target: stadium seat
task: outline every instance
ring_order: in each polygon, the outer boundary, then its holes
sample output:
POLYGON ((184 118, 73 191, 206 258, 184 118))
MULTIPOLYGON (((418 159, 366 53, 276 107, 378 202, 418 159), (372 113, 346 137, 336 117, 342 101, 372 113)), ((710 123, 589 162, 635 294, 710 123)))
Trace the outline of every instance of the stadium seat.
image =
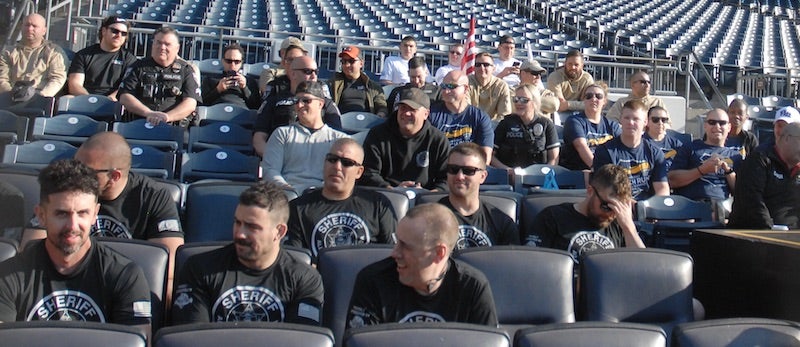
POLYGON ((14 257, 17 253, 18 244, 16 240, 8 239, 9 238, 0 237, 0 262, 14 257))
POLYGON ((389 200, 396 215, 398 220, 405 216, 407 212, 413 205, 413 200, 406 191, 393 189, 380 188, 376 187, 360 186, 357 185, 355 189, 362 189, 373 190, 381 194, 389 200))
POLYGON ((474 266, 485 274, 491 286, 500 327, 504 329, 512 336, 519 329, 526 326, 553 323, 569 323, 575 321, 573 290, 574 261, 568 253, 560 250, 520 246, 495 246, 489 247, 463 249, 457 252, 456 258, 474 266))
MULTIPOLYGON (((187 260, 192 256, 224 247, 232 242, 232 225, 229 230, 229 240, 223 241, 199 242, 192 242, 181 245, 176 252, 175 261, 175 272, 176 276, 180 273, 185 265, 187 260)), ((312 256, 310 250, 299 247, 284 245, 280 247, 287 251, 289 255, 297 261, 311 265, 312 263, 312 256)))
POLYGON ((420 322, 418 323, 394 323, 366 326, 348 330, 344 338, 344 347, 370 347, 374 346, 389 347, 422 346, 474 346, 497 347, 508 347, 512 345, 509 336, 501 329, 480 325, 463 323, 443 322, 420 322))
POLYGON ((0 181, 7 182, 14 186, 23 193, 24 199, 24 213, 22 217, 26 221, 34 215, 34 206, 39 203, 40 195, 40 187, 38 181, 38 170, 26 168, 3 167, 5 168, 0 168, 0 181))
POLYGON ((97 120, 110 123, 119 119, 122 114, 122 105, 103 95, 99 95, 89 94, 90 95, 66 96, 60 97, 58 101, 58 109, 57 114, 80 114, 85 115, 97 120))
POLYGON ((208 347, 231 346, 259 346, 263 345, 293 347, 328 347, 333 346, 333 337, 330 331, 326 328, 297 324, 273 322, 214 322, 208 323, 189 324, 164 328, 155 334, 154 343, 155 347, 208 347))
POLYGON ((118 324, 80 321, 21 321, 17 322, 5 322, 0 325, 0 339, 3 345, 12 346, 41 347, 48 347, 56 344, 61 347, 101 347, 112 346, 145 347, 147 343, 145 335, 137 328, 118 324))
POLYGON ((342 346, 342 340, 345 330, 347 313, 356 277, 359 271, 368 265, 390 256, 392 249, 392 245, 372 244, 366 245, 333 247, 320 250, 317 268, 321 274, 325 291, 323 313, 323 326, 332 330, 337 346, 342 346))
POLYGON ((161 124, 154 126, 146 121, 146 119, 139 119, 129 122, 115 122, 113 126, 113 131, 118 133, 124 137, 131 146, 138 145, 147 145, 161 149, 176 152, 183 148, 184 134, 184 129, 180 127, 167 124, 161 124))
MULTIPOLYGON (((513 192, 497 191, 485 191, 480 193, 480 200, 493 206, 499 209, 515 221, 517 224, 519 220, 519 204, 522 198, 519 194, 513 192)), ((447 193, 437 192, 425 192, 416 195, 415 204, 432 203, 438 202, 442 198, 448 195, 447 193)))
POLYGON ((694 321, 693 296, 693 260, 687 253, 652 248, 646 249, 621 248, 622 249, 598 250, 586 253, 580 260, 580 279, 579 320, 642 323, 658 325, 670 336, 671 330, 676 324, 694 321))
POLYGON ((480 189, 482 191, 513 191, 510 180, 508 172, 504 169, 496 168, 491 166, 487 166, 486 169, 487 173, 487 177, 483 184, 481 184, 480 189))
POLYGON ((197 126, 189 128, 189 133, 188 152, 192 153, 210 149, 215 149, 224 148, 240 152, 247 155, 252 155, 254 151, 252 140, 253 135, 252 131, 234 123, 226 122, 216 122, 202 126, 197 126))
POLYGON ((4 146, 7 144, 12 144, 23 143, 26 141, 28 132, 29 120, 27 117, 20 117, 11 112, 3 110, 0 110, 0 146, 4 146))
POLYGON ((366 112, 348 112, 341 115, 342 128, 344 132, 352 135, 363 131, 367 131, 377 125, 384 123, 386 119, 372 113, 366 112))
POLYGON ((788 106, 795 107, 795 99, 780 97, 782 96, 770 95, 771 96, 761 97, 761 105, 769 110, 777 109, 788 106))
POLYGON ((535 164, 515 171, 514 182, 514 191, 524 195, 540 190, 552 190, 542 188, 545 184, 547 173, 554 172, 556 181, 559 189, 585 189, 585 182, 584 173, 579 170, 570 170, 560 166, 555 166, 543 164, 535 164))
POLYGON ((749 106, 756 106, 761 104, 761 100, 758 98, 748 96, 743 94, 737 93, 733 94, 730 94, 726 96, 726 108, 734 99, 739 99, 743 101, 749 106))
POLYGON ((18 115, 30 118, 41 117, 52 117, 56 98, 43 96, 37 93, 31 99, 27 101, 16 103, 11 100, 11 92, 0 93, 0 110, 6 110, 14 113, 18 115))
POLYGON ((182 157, 182 165, 180 175, 180 181, 187 183, 203 179, 222 179, 240 181, 254 182, 258 179, 259 167, 259 158, 252 156, 248 156, 237 151, 220 147, 219 149, 209 149, 195 153, 185 153, 182 157))
POLYGON ((781 320, 761 318, 729 318, 725 319, 716 319, 679 324, 673 331, 672 340, 673 346, 680 347, 705 347, 728 346, 800 346, 800 325, 795 322, 781 320))
POLYGON ((522 202, 520 220, 521 243, 526 244, 525 236, 527 232, 541 226, 534 224, 535 219, 541 211, 548 207, 564 203, 576 203, 582 201, 586 196, 554 195, 537 195, 526 196, 522 202))
POLYGON ((169 253, 166 246, 142 240, 102 237, 96 239, 102 244, 109 247, 125 256, 141 267, 148 282, 151 292, 152 332, 157 331, 165 322, 164 312, 165 312, 164 301, 167 285, 166 285, 169 262, 169 253))
POLYGON ((208 181, 210 182, 196 182, 188 185, 186 192, 185 207, 185 214, 186 222, 184 226, 185 236, 185 242, 228 241, 232 239, 232 232, 233 218, 239 195, 254 183, 244 182, 208 181), (213 214, 207 212, 214 210, 213 214))
POLYGON ((514 346, 519 347, 658 347, 667 347, 667 335, 660 327, 651 325, 632 323, 590 322, 578 322, 565 324, 561 323, 544 325, 520 330, 515 337, 514 346))
POLYGON ((198 66, 200 73, 204 76, 213 75, 217 75, 221 76, 223 72, 223 67, 219 59, 215 59, 211 58, 212 59, 205 59, 198 62, 198 66))
POLYGON ((3 161, 4 166, 11 166, 21 168, 27 168, 40 169, 46 167, 51 161, 62 159, 71 159, 77 150, 77 148, 65 142, 59 141, 42 140, 20 145, 7 145, 4 152, 3 161))
POLYGON ((256 120, 256 113, 252 110, 236 105, 223 103, 210 106, 197 106, 196 112, 200 127, 213 122, 230 122, 251 130, 256 120))
POLYGON ((35 118, 33 133, 33 140, 44 140, 63 141, 78 146, 91 136, 100 132, 104 132, 108 130, 108 124, 102 121, 98 121, 88 116, 75 114, 62 114, 51 118, 39 117, 35 118))
POLYGON ((653 196, 636 204, 637 214, 637 229, 646 236, 644 242, 649 246, 670 249, 688 253, 691 234, 696 229, 724 228, 724 224, 713 220, 712 208, 710 204, 703 202, 695 201, 680 195, 671 195, 669 196, 653 196))
POLYGON ((147 176, 164 179, 170 179, 174 178, 175 167, 177 162, 176 153, 161 151, 151 146, 137 144, 131 146, 131 171, 147 176))

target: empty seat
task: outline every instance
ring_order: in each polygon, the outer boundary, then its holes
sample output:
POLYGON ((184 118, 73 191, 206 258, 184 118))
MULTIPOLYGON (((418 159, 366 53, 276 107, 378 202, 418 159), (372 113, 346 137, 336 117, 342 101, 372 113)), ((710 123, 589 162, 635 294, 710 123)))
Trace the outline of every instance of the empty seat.
POLYGON ((91 136, 97 133, 107 131, 108 129, 108 124, 102 121, 98 121, 88 116, 76 114, 62 114, 51 118, 39 117, 35 118, 33 133, 33 140, 48 140, 63 141, 78 146, 91 136))
POLYGON ((185 210, 186 224, 184 228, 185 232, 185 242, 222 241, 232 241, 232 226, 235 209, 238 204, 239 195, 253 184, 244 182, 209 182, 194 182, 187 187, 186 194, 185 210), (209 214, 208 211, 215 211, 209 214))
POLYGON ((797 322, 760 318, 729 318, 727 319, 717 319, 680 324, 674 329, 672 338, 673 346, 680 347, 705 347, 728 346, 800 346, 800 326, 797 322))
POLYGON ((41 347, 48 347, 56 344, 63 347, 90 347, 113 346, 143 347, 147 345, 145 335, 136 327, 107 323, 76 321, 29 321, 25 322, 5 322, 0 325, 0 339, 3 345, 12 346, 41 347))
POLYGON ((62 96, 58 101, 58 114, 79 114, 88 116, 99 121, 112 122, 119 119, 122 113, 122 106, 118 103, 106 96, 102 95, 87 94, 89 95, 67 96, 62 96))
POLYGON ((691 234, 696 229, 722 228, 725 224, 713 220, 711 204, 705 202, 695 201, 680 195, 672 195, 670 196, 654 196, 646 200, 640 201, 636 204, 638 218, 637 229, 646 235, 644 242, 649 246, 671 249, 688 253, 691 234))
POLYGON ((0 262, 9 259, 13 257, 17 254, 18 243, 14 240, 8 239, 9 238, 0 237, 0 262))
POLYGON ((151 146, 136 144, 131 146, 131 171, 147 176, 165 179, 173 179, 174 173, 177 160, 176 153, 161 151, 151 146))
POLYGON ((668 339, 665 332, 659 327, 645 324, 601 322, 578 322, 566 324, 552 324, 533 327, 518 331, 513 344, 518 347, 666 347, 668 339))
POLYGON ((3 161, 4 164, 13 164, 14 167, 40 169, 45 167, 51 162, 55 160, 66 159, 72 158, 77 150, 77 148, 65 142, 59 141, 41 140, 21 145, 7 145, 4 152, 3 161))
POLYGON ((364 112, 348 112, 341 115, 342 128, 345 133, 354 134, 363 131, 367 131, 377 125, 384 123, 386 119, 372 113, 364 112))
POLYGON ((422 346, 474 346, 497 347, 511 347, 511 341, 508 335, 502 330, 497 328, 473 324, 459 323, 425 322, 423 323, 395 323, 367 326, 348 330, 344 338, 344 347, 369 347, 376 346, 389 347, 422 346))
POLYGON ((26 117, 21 117, 11 112, 3 110, 0 110, 0 146, 3 146, 7 144, 24 143, 27 137, 29 123, 29 119, 26 117))
POLYGON ((34 215, 34 207, 39 203, 40 193, 40 187, 38 181, 38 171, 30 168, 0 168, 0 181, 2 181, 10 184, 17 188, 23 194, 24 200, 24 212, 22 218, 26 221, 34 215))
POLYGON ((196 110, 197 114, 197 118, 201 126, 214 122, 219 122, 221 121, 234 123, 246 128, 251 129, 255 123, 256 113, 252 110, 236 105, 223 103, 210 106, 198 106, 196 110))
POLYGON ((259 165, 259 158, 252 156, 248 156, 237 151, 224 148, 217 149, 209 149, 196 153, 187 153, 183 154, 182 164, 180 178, 182 182, 191 182, 202 179, 222 179, 240 181, 254 182, 258 179, 259 165))
POLYGON ((271 322, 214 322, 183 325, 163 328, 154 335, 154 345, 160 347, 208 347, 231 346, 259 346, 264 345, 294 347, 328 347, 333 346, 333 337, 330 331, 325 328, 298 324, 271 322))
POLYGON ((113 131, 118 133, 124 137, 130 145, 142 144, 151 146, 165 150, 177 151, 183 148, 184 134, 184 129, 180 127, 162 123, 156 126, 149 123, 144 119, 138 119, 130 122, 116 122, 113 126, 113 131))
POLYGON ((253 154, 254 150, 252 143, 252 132, 237 124, 228 122, 216 122, 202 126, 190 127, 189 134, 188 152, 197 152, 208 149, 219 148, 225 148, 241 152, 245 154, 253 154))
POLYGON ((553 190, 546 188, 548 174, 553 173, 557 185, 559 189, 585 189, 585 182, 584 173, 579 170, 572 170, 559 166, 555 166, 543 164, 535 164, 515 171, 514 182, 514 190, 523 195, 540 190, 553 190))

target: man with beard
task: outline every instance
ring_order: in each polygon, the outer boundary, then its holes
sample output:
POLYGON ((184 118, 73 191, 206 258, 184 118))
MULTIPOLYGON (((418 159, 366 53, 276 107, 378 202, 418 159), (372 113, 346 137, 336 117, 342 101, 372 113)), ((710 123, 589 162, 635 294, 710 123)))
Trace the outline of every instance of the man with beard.
POLYGON ((557 69, 550 74, 547 81, 549 90, 553 91, 560 102, 558 112, 583 110, 584 105, 581 99, 581 94, 587 86, 594 84, 594 78, 587 72, 583 71, 584 63, 584 58, 582 53, 577 50, 570 50, 567 55, 563 67, 557 69))
POLYGON ((384 118, 387 114, 387 108, 386 99, 381 85, 376 82, 371 80, 367 75, 362 72, 364 61, 359 48, 355 46, 345 46, 339 56, 343 70, 337 74, 327 82, 332 94, 332 98, 342 113, 353 112, 369 112, 384 118))
POLYGON ((439 204, 422 204, 410 209, 405 217, 397 225, 397 243, 389 257, 367 266, 357 275, 349 306, 346 324, 350 328, 387 323, 438 322, 458 322, 485 325, 496 327, 498 323, 492 292, 483 272, 451 257, 458 238, 458 222, 449 209, 439 204))
POLYGON ((183 324, 205 322, 258 321, 299 323, 319 326, 324 293, 321 278, 318 272, 309 265, 296 260, 281 248, 281 242, 287 231, 287 220, 289 216, 288 200, 280 186, 264 182, 253 185, 241 194, 234 214, 233 227, 233 243, 224 247, 190 257, 178 276, 172 310, 173 324, 183 324))
POLYGON ((621 247, 644 248, 644 244, 638 234, 632 218, 632 208, 631 187, 627 172, 621 167, 611 164, 607 164, 591 172, 586 198, 578 203, 566 203, 548 207, 539 213, 532 224, 536 228, 526 231, 526 241, 527 245, 567 250, 577 262, 585 252, 599 249, 608 249, 621 247))
POLYGON ((48 28, 45 17, 33 12, 22 21, 21 41, 10 50, 4 51, 0 57, 0 92, 9 92, 18 83, 28 84, 34 88, 38 94, 48 97, 55 96, 62 88, 66 80, 66 72, 63 53, 59 46, 45 38, 48 28))
POLYGON ((286 244, 310 249, 315 258, 320 250, 329 247, 375 243, 394 243, 393 239, 397 218, 390 202, 382 195, 372 190, 354 188, 356 181, 364 172, 363 160, 364 152, 360 144, 351 138, 344 138, 335 141, 324 159, 322 189, 315 190, 291 201, 286 244))
POLYGON ((490 116, 492 120, 499 121, 503 116, 513 113, 511 102, 512 93, 508 84, 502 79, 494 76, 495 67, 493 57, 488 53, 484 52, 478 54, 475 58, 475 73, 469 76, 468 81, 469 87, 467 91, 471 104, 476 106, 490 116))
POLYGON ((76 160, 54 161, 39 173, 40 193, 40 202, 35 209, 36 215, 46 229, 46 238, 32 244, 17 256, 0 264, 0 322, 44 320, 64 320, 104 322, 136 326, 149 335, 151 314, 150 290, 141 268, 120 254, 94 240, 90 235, 100 207, 98 203, 99 187, 95 171, 76 160))
POLYGON ((76 53, 69 68, 68 81, 69 94, 76 95, 96 94, 105 95, 116 102, 118 89, 122 81, 123 75, 130 66, 137 61, 136 56, 132 53, 123 48, 129 35, 130 23, 126 20, 115 16, 111 16, 104 19, 99 30, 99 43, 85 48, 76 53))
POLYGON ((485 180, 487 176, 485 155, 481 147, 472 142, 464 142, 452 148, 449 154, 446 169, 449 192, 448 196, 442 198, 437 202, 452 210, 459 222, 459 237, 456 248, 480 247, 485 246, 519 244, 519 232, 516 224, 509 216, 499 209, 480 199, 479 190, 480 186, 485 180))

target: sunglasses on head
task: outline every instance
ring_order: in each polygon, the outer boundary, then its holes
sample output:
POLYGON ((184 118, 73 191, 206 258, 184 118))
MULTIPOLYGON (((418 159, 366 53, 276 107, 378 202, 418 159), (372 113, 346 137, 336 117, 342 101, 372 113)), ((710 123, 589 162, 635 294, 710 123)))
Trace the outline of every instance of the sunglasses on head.
POLYGON ((515 96, 511 98, 514 103, 527 104, 530 100, 530 98, 517 96, 515 96))
POLYGON ((716 120, 708 119, 710 120, 706 120, 706 123, 712 126, 721 125, 719 126, 724 126, 728 124, 728 121, 722 120, 716 120))
POLYGON ((122 37, 126 37, 128 34, 128 32, 119 30, 118 29, 109 27, 108 29, 112 34, 113 35, 121 35, 122 37))
POLYGON ((343 157, 330 153, 327 153, 325 159, 328 163, 335 164, 337 161, 341 163, 343 167, 347 168, 355 166, 359 166, 363 165, 351 159, 343 157))
POLYGON ((670 122, 670 119, 667 117, 651 117, 650 119, 652 123, 658 124, 659 123, 665 123, 665 124, 670 122))
POLYGON ((453 90, 461 86, 460 84, 450 83, 444 83, 439 86, 444 90, 453 90))
POLYGON ((232 59, 225 58, 224 61, 229 64, 241 64, 242 62, 242 60, 232 59))
POLYGON ((461 172, 466 176, 473 176, 479 171, 483 170, 484 169, 467 166, 462 166, 450 164, 449 163, 446 167, 446 172, 451 175, 456 175, 459 171, 461 172))
POLYGON ((587 100, 594 98, 600 100, 604 99, 604 94, 602 93, 587 93, 584 95, 584 99, 587 100))
POLYGON ((494 65, 492 63, 484 62, 476 62, 475 65, 475 67, 489 67, 494 65))
POLYGON ((318 74, 319 69, 303 68, 299 68, 297 69, 293 69, 296 71, 300 71, 304 73, 305 75, 318 74))

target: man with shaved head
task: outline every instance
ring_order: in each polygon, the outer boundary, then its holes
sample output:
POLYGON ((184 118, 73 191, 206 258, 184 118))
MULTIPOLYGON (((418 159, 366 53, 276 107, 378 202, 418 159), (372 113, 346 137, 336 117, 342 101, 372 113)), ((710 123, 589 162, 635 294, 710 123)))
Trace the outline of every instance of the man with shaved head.
MULTIPOLYGON (((15 84, 19 89, 23 86, 29 86, 34 89, 36 93, 49 97, 55 96, 63 86, 67 78, 63 53, 60 47, 44 38, 48 28, 45 18, 38 14, 34 13, 29 15, 23 20, 21 34, 22 40, 10 50, 3 52, 0 58, 0 92, 8 92, 14 90, 15 84)), ((27 99, 33 96, 33 93, 27 95, 27 99)))
POLYGON ((614 103, 605 116, 616 121, 620 121, 620 119, 623 107, 627 101, 634 100, 639 100, 646 106, 647 110, 656 106, 664 108, 665 106, 663 101, 659 98, 650 94, 652 83, 650 76, 645 71, 638 71, 630 76, 629 81, 631 89, 631 92, 628 96, 621 98, 614 103))
POLYGON ((346 323, 348 328, 387 323, 428 322, 458 322, 485 325, 496 327, 498 323, 492 292, 487 279, 482 272, 452 257, 452 253, 459 238, 459 223, 453 213, 445 206, 436 203, 418 205, 408 211, 407 215, 397 224, 397 242, 390 257, 369 265, 359 272, 355 282, 346 323))

